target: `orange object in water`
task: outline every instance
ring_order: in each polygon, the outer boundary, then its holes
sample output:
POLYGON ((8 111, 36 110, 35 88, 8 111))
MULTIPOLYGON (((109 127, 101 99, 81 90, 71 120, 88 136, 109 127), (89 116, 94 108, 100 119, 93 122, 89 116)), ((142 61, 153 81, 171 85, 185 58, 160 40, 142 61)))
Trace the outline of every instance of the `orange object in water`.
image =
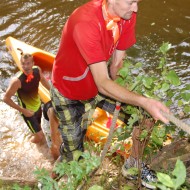
MULTIPOLYGON (((35 47, 34 47, 23 42, 12 37, 8 37, 6 40, 6 45, 15 62, 20 70, 21 70, 20 59, 21 54, 18 48, 22 49, 25 52, 33 55, 35 65, 39 66, 41 68, 42 72, 47 79, 50 79, 51 75, 52 68, 55 56, 55 55, 52 54, 35 47)), ((97 107, 93 116, 94 118, 94 122, 89 126, 87 130, 86 137, 96 142, 97 143, 102 143, 104 144, 109 133, 109 128, 111 124, 111 120, 112 116, 110 115, 108 116, 107 112, 97 107)), ((39 88, 39 93, 41 100, 45 103, 49 101, 50 99, 50 95, 48 90, 40 83, 39 88)), ((131 142, 129 139, 129 142, 124 143, 124 149, 117 149, 119 150, 115 151, 123 156, 128 157, 130 152, 129 153, 131 146, 131 142)), ((119 127, 123 125, 122 121, 118 120, 117 119, 117 123, 116 127, 119 127)))
MULTIPOLYGON (((104 144, 106 142, 108 134, 109 134, 109 130, 111 123, 112 119, 112 115, 111 114, 107 114, 107 112, 97 107, 93 116, 94 117, 94 121, 88 128, 86 135, 86 137, 96 142, 96 143, 100 143, 104 144)), ((118 142, 116 141, 115 145, 112 146, 111 149, 115 149, 113 148, 117 146, 121 147, 115 151, 118 153, 126 158, 130 155, 130 152, 132 144, 132 140, 129 138, 130 139, 126 139, 125 142, 118 142)), ((122 127, 124 123, 118 119, 115 127, 122 127)))

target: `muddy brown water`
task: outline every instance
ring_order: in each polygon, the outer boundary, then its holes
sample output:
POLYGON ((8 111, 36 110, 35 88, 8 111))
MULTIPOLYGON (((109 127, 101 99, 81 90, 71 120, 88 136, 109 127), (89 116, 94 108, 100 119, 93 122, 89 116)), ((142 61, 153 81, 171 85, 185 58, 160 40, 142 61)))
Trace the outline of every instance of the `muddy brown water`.
MULTIPOLYGON (((1 62, 0 67, 0 97, 1 99, 6 89, 11 78, 18 70, 7 50, 5 44, 5 40, 8 36, 12 36, 27 43, 55 54, 58 47, 62 28, 67 18, 74 9, 80 5, 86 2, 86 0, 65 1, 61 0, 52 1, 48 0, 10 0, 2 0, 0 3, 0 58, 1 62)), ((142 61, 147 63, 148 69, 155 70, 158 58, 155 53, 159 46, 164 42, 170 42, 172 45, 172 50, 170 62, 168 63, 171 68, 176 70, 182 81, 181 89, 183 89, 185 84, 190 83, 190 10, 190 0, 143 0, 139 5, 139 10, 136 30, 137 36, 137 44, 128 51, 128 56, 135 61, 142 61)), ((0 176, 5 176, 18 177, 26 179, 30 179, 34 177, 32 172, 35 167, 41 167, 52 168, 52 161, 50 158, 46 147, 37 148, 36 145, 32 144, 28 141, 29 131, 18 112, 12 109, 0 101, 0 176)), ((185 122, 190 123, 189 118, 185 122)), ((178 108, 174 106, 174 111, 178 108)))

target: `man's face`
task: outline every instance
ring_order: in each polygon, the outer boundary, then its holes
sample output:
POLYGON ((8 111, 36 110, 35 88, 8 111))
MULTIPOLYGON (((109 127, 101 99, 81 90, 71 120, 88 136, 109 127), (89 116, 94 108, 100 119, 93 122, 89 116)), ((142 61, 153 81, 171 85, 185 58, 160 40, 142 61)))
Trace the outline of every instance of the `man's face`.
POLYGON ((29 57, 25 59, 22 59, 21 64, 21 66, 23 70, 26 74, 30 74, 32 72, 32 68, 34 64, 33 59, 32 57, 29 57))
POLYGON ((137 12, 138 10, 138 4, 139 0, 108 0, 112 8, 114 14, 126 20, 129 20, 131 17, 133 12, 137 12))

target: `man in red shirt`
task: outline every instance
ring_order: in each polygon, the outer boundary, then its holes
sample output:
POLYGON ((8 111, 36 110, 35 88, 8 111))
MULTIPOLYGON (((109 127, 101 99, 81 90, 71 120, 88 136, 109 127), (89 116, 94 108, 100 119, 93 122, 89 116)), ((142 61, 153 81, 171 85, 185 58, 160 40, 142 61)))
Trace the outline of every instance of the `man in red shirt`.
MULTIPOLYGON (((135 35, 136 14, 138 9, 138 0, 92 0, 75 10, 68 19, 63 29, 59 50, 56 56, 53 68, 52 81, 51 96, 54 108, 60 121, 60 125, 64 146, 62 146, 62 157, 68 161, 76 158, 74 152, 83 151, 83 138, 85 134, 87 126, 89 125, 90 117, 99 102, 109 98, 111 100, 105 102, 103 108, 107 111, 113 112, 114 107, 112 102, 116 101, 141 107, 151 114, 155 120, 160 120, 167 124, 167 119, 163 117, 160 111, 169 112, 169 109, 160 102, 153 99, 147 98, 132 92, 114 82, 118 71, 122 66, 122 61, 125 56, 125 50, 131 47, 136 42, 135 35), (107 62, 110 58, 113 59, 108 70, 107 62)), ((132 162, 136 163, 137 157, 135 152, 131 154, 132 162)), ((127 169, 127 166, 122 169, 127 169)))

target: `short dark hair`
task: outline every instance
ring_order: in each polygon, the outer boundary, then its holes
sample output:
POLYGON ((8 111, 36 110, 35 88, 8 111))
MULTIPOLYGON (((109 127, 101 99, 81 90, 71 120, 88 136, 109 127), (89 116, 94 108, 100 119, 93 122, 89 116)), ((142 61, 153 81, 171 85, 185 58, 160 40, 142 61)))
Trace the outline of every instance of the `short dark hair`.
POLYGON ((27 60, 25 59, 32 58, 33 60, 33 56, 32 55, 28 53, 24 53, 22 49, 18 48, 16 49, 19 50, 21 55, 20 61, 22 62, 22 60, 27 60))

